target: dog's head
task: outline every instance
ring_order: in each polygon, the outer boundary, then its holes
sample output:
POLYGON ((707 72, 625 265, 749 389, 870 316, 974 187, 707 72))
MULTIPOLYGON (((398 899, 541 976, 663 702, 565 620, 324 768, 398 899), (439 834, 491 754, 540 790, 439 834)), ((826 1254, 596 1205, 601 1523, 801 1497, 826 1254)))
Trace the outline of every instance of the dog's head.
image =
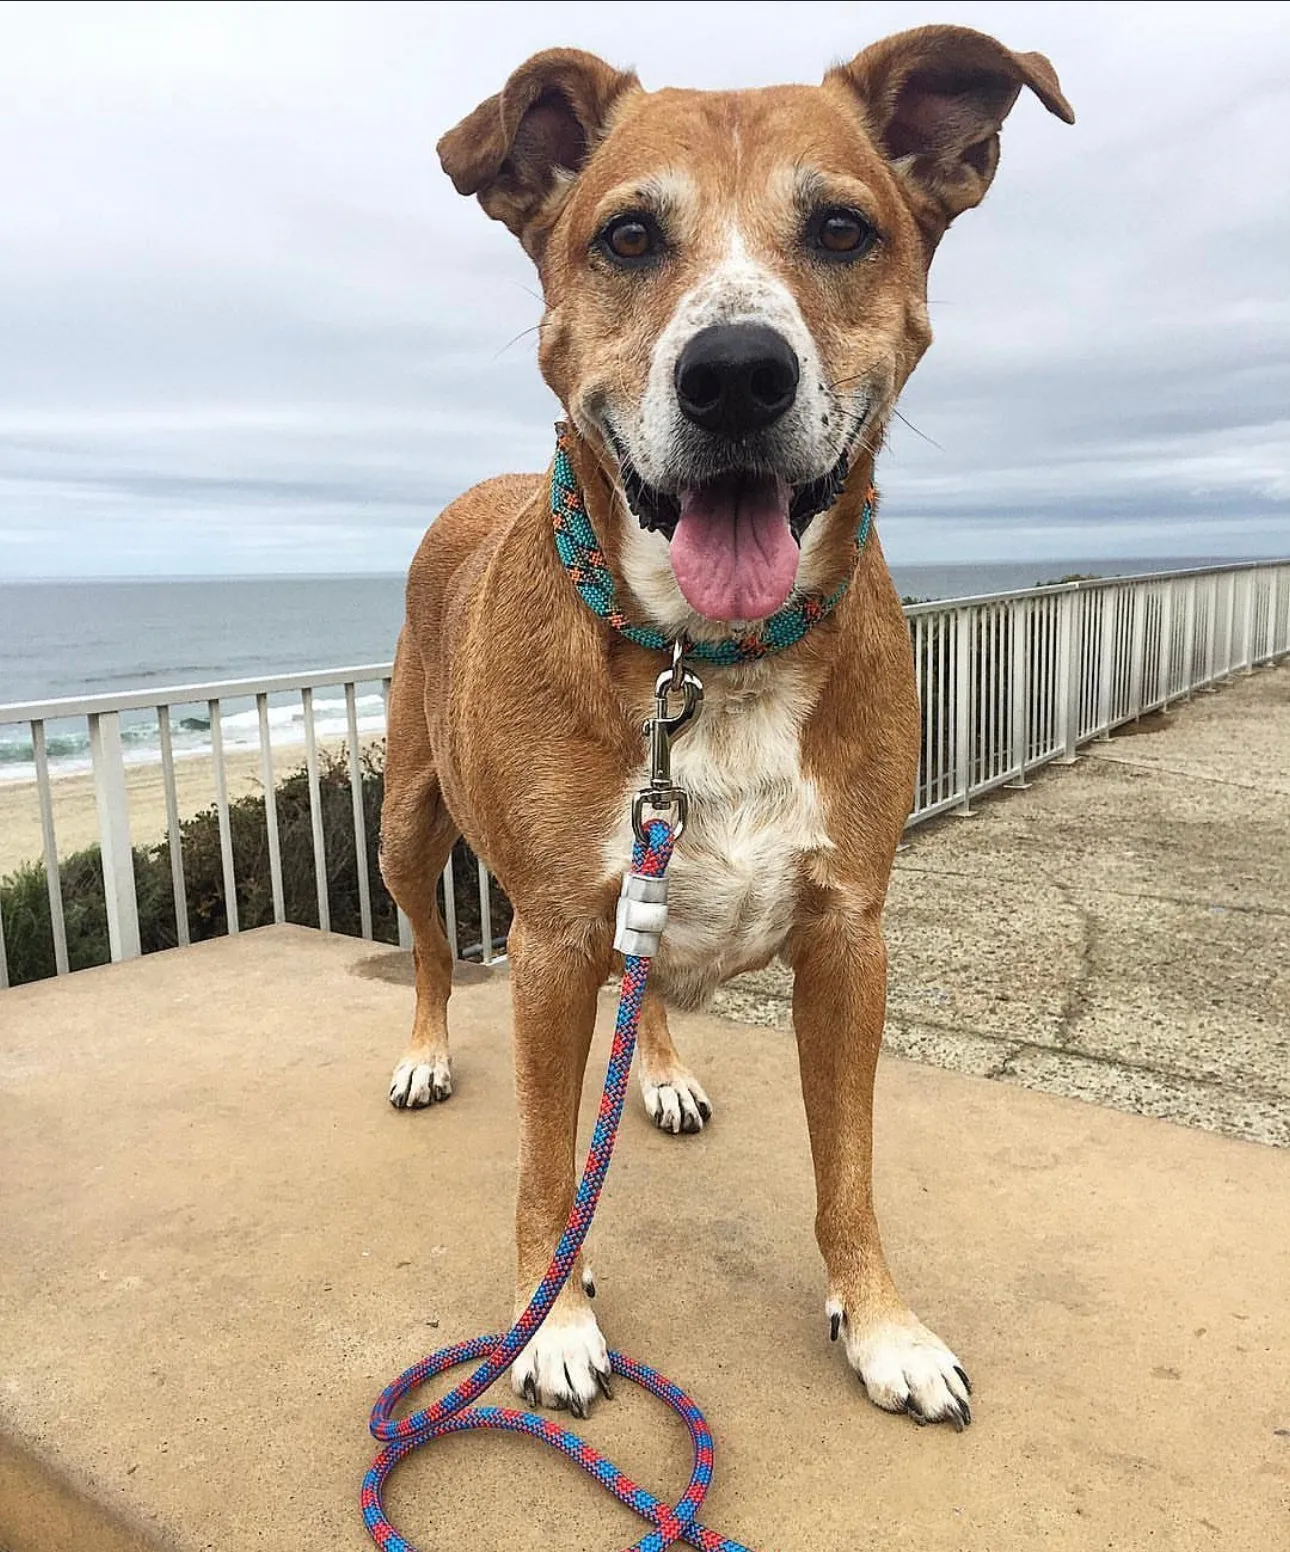
POLYGON ((604 535, 636 597, 665 630, 760 620, 825 579, 831 523, 855 523, 854 503, 839 500, 850 476, 867 484, 873 455, 897 396, 929 342, 925 276, 936 245, 954 216, 982 200, 997 168, 1001 125, 1025 85, 1067 123, 1074 117, 1046 57, 1012 52, 985 34, 936 25, 890 37, 829 72, 820 86, 725 92, 643 91, 636 77, 583 52, 556 49, 535 56, 439 143, 439 155, 456 188, 514 231, 540 269, 546 305, 539 352, 543 373, 624 499, 614 504, 622 532, 604 535))

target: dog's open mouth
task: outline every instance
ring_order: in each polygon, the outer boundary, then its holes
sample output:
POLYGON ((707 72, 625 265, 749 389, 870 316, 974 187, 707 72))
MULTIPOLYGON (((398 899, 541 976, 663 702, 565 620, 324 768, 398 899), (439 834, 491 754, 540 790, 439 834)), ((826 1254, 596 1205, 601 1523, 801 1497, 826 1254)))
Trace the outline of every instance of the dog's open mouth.
POLYGON ((644 529, 661 532, 669 539, 672 569, 684 598, 699 614, 716 621, 754 621, 767 618, 787 603, 796 580, 801 537, 814 517, 836 502, 846 479, 850 460, 845 453, 826 475, 795 487, 776 474, 758 470, 730 471, 693 485, 682 485, 675 496, 645 484, 627 458, 619 452, 620 473, 628 502, 644 529))

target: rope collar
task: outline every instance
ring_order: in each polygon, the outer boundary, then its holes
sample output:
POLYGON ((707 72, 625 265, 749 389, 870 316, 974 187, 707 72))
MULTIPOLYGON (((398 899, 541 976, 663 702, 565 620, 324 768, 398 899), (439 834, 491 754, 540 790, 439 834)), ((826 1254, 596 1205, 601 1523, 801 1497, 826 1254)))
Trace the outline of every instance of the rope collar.
MULTIPOLYGON (((557 554, 585 604, 627 639, 651 651, 670 652, 673 644, 671 637, 651 625, 629 622, 619 604, 615 583, 593 528, 571 459, 572 434, 567 424, 559 422, 550 486, 550 504, 557 554)), ((829 595, 809 594, 789 604, 743 636, 713 641, 682 639, 683 655, 725 667, 755 661, 790 647, 836 608, 848 589, 849 577, 829 595)), ((876 493, 871 486, 866 495, 855 540, 857 553, 863 549, 871 531, 876 493)))

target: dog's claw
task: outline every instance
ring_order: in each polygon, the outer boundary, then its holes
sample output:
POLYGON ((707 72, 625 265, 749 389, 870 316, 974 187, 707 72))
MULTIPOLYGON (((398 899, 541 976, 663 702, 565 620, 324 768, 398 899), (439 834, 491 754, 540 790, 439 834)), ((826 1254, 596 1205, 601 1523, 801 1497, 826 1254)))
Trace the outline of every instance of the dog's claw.
POLYGON ((965 1390, 970 1397, 973 1391, 972 1384, 968 1375, 961 1366, 955 1365, 954 1370, 962 1383, 965 1390))
POLYGON ((605 1398, 609 1400, 614 1400, 614 1393, 609 1373, 596 1368, 595 1375, 598 1386, 605 1398))
POLYGON ((526 1402, 533 1407, 538 1406, 538 1398, 536 1384, 531 1374, 523 1381, 523 1392, 526 1402))
POLYGON ((588 1414, 584 1405, 574 1386, 567 1364, 564 1364, 564 1374, 568 1390, 567 1405, 569 1410, 574 1417, 580 1419, 585 1419, 588 1414))
POLYGON ((840 1311, 833 1311, 830 1316, 830 1341, 835 1343, 838 1339, 841 1326, 842 1316, 840 1311))

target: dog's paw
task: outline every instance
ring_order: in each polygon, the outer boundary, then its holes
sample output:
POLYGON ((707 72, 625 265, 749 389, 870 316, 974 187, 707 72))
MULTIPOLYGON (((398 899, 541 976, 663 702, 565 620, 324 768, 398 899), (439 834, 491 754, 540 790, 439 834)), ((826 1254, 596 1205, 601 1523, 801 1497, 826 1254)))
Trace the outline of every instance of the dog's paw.
POLYGON ((448 1099, 452 1093, 450 1058, 445 1054, 434 1056, 430 1062, 405 1059, 396 1066, 392 1075, 389 1091, 389 1102, 396 1108, 422 1108, 448 1099))
POLYGON ((606 1344, 594 1315, 584 1307, 566 1314, 557 1308, 550 1314, 534 1338, 513 1362, 510 1379, 514 1390, 532 1406, 540 1404, 554 1409, 568 1409, 576 1417, 585 1418, 598 1391, 612 1398, 611 1372, 606 1344))
POLYGON ((908 1413, 918 1425, 946 1421, 959 1431, 971 1423, 971 1382, 956 1357, 935 1334, 921 1324, 910 1312, 903 1318, 887 1316, 862 1327, 849 1322, 841 1301, 831 1298, 826 1306, 832 1337, 844 1334, 848 1360, 865 1385, 870 1400, 884 1410, 908 1413))
POLYGON ((697 1079, 685 1069, 679 1066, 662 1073, 647 1073, 642 1067, 641 1088, 647 1114, 659 1129, 674 1135, 700 1132, 712 1115, 712 1105, 697 1079))

